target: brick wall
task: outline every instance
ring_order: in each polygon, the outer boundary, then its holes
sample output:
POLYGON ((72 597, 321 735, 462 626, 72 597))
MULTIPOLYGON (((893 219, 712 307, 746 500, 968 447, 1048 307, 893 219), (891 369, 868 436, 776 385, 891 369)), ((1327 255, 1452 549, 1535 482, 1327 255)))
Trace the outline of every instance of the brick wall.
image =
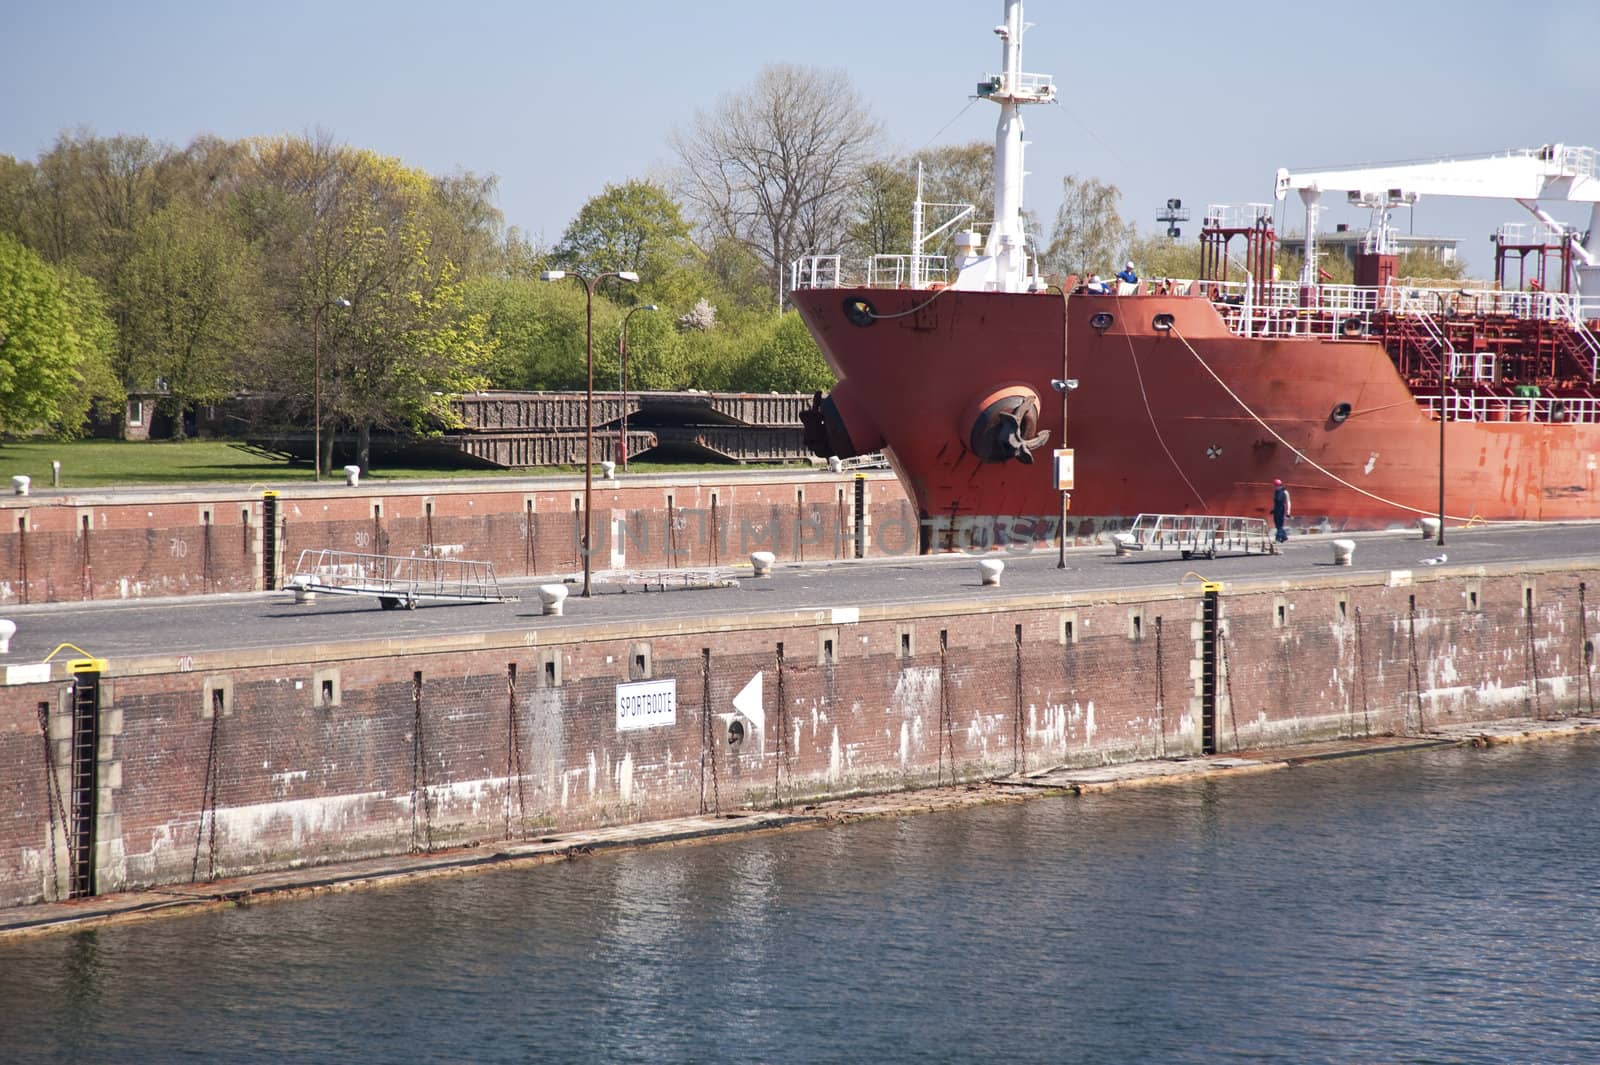
MULTIPOLYGON (((987 600, 982 611, 951 604, 735 621, 667 622, 629 634, 597 628, 506 635, 468 652, 421 640, 369 657, 357 649, 197 655, 193 672, 170 673, 170 660, 121 663, 101 684, 97 871, 100 892, 687 814, 989 777, 1062 764, 1093 764, 1199 753, 1206 743, 1200 694, 1202 597, 1191 590, 987 600), (633 730, 616 728, 616 686, 647 677, 676 682, 676 722, 633 730), (729 744, 734 699, 760 674, 762 727, 729 744)), ((1405 586, 1365 577, 1229 587, 1220 597, 1219 680, 1213 743, 1222 752, 1347 735, 1417 732, 1438 724, 1594 711, 1595 571, 1555 566, 1538 573, 1437 574, 1405 586)), ((52 796, 38 706, 47 706, 50 756, 63 782, 70 762, 70 679, 60 672, 49 682, 0 687, 0 906, 58 897, 71 858, 52 796)), ((435 532, 466 519, 437 509, 435 532)))
MULTIPOLYGON (((0 499, 0 605, 255 591, 265 587, 264 504, 262 495, 221 490, 155 494, 49 495, 0 499)), ((271 560, 281 585, 303 550, 331 550, 407 556, 426 553, 492 563, 498 577, 568 574, 581 569, 582 479, 528 482, 476 479, 455 484, 364 487, 329 486, 285 491, 276 496, 278 544, 271 560)), ((855 555, 854 475, 775 473, 769 477, 744 475, 594 482, 594 569, 727 565, 745 560, 754 550, 771 550, 781 559, 841 558, 855 555)), ((917 519, 896 479, 885 472, 862 478, 866 516, 863 540, 869 555, 918 553, 917 519)))

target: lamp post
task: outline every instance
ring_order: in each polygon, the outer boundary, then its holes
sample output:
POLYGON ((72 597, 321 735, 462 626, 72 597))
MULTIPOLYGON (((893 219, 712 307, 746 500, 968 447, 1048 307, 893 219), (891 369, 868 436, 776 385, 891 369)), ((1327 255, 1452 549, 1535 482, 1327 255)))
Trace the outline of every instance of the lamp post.
MULTIPOLYGON (((1058 530, 1058 569, 1066 569, 1065 554, 1065 528, 1067 521, 1070 493, 1069 487, 1059 487, 1061 508, 1060 523, 1058 530)), ((1062 448, 1058 451, 1066 451, 1067 401, 1067 393, 1076 389, 1080 383, 1075 378, 1051 379, 1050 386, 1062 396, 1062 448)), ((1060 486, 1060 459, 1057 460, 1055 471, 1060 486)))
POLYGON ((624 316, 619 339, 621 402, 622 409, 621 424, 621 434, 619 446, 622 467, 625 473, 628 468, 627 420, 628 416, 628 358, 627 335, 628 325, 633 315, 642 311, 653 312, 659 309, 655 304, 634 307, 624 316))
POLYGON ((319 482, 322 469, 321 440, 321 407, 322 381, 320 351, 320 324, 323 311, 330 306, 346 309, 352 305, 348 299, 337 297, 331 300, 319 303, 313 311, 312 322, 314 373, 314 480, 319 482))
POLYGON ((636 284, 640 278, 634 271, 618 271, 599 274, 591 280, 579 273, 560 270, 545 270, 540 273, 540 281, 557 281, 569 276, 583 284, 586 297, 586 367, 587 377, 585 410, 586 432, 585 455, 584 522, 582 542, 583 580, 583 598, 591 597, 592 487, 593 447, 593 347, 592 306, 595 289, 601 281, 611 278, 636 284))

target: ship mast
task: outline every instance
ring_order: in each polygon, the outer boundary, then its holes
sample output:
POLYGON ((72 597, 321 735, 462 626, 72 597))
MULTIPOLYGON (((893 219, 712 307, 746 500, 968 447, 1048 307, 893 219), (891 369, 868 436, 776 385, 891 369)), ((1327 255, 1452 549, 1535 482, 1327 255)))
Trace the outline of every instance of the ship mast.
POLYGON ((1055 89, 1051 76, 1023 72, 1021 64, 1022 37, 1026 30, 1021 0, 1005 0, 1005 22, 993 29, 1002 42, 1002 74, 989 76, 977 86, 977 95, 1000 104, 1001 111, 996 130, 993 174, 995 218, 980 255, 975 234, 959 234, 956 288, 1012 292, 1026 291, 1030 283, 1029 258, 1022 218, 1025 140, 1020 105, 1055 102, 1055 89))

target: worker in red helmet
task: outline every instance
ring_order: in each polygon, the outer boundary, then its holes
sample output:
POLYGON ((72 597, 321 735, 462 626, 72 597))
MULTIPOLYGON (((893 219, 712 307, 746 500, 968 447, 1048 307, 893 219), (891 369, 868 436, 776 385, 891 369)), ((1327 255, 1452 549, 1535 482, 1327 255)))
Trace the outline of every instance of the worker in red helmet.
POLYGON ((1287 536, 1286 521, 1291 511, 1290 498, 1289 492, 1281 479, 1275 479, 1272 510, 1277 543, 1286 542, 1287 536))

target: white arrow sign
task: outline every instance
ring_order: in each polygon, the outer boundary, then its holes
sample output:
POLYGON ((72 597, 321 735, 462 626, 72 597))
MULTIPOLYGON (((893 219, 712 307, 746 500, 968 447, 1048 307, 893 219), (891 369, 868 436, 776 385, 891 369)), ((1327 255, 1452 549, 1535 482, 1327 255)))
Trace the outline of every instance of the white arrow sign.
POLYGON ((758 671, 754 676, 733 699, 733 708, 751 721, 757 730, 763 733, 763 746, 764 737, 763 673, 758 671))

